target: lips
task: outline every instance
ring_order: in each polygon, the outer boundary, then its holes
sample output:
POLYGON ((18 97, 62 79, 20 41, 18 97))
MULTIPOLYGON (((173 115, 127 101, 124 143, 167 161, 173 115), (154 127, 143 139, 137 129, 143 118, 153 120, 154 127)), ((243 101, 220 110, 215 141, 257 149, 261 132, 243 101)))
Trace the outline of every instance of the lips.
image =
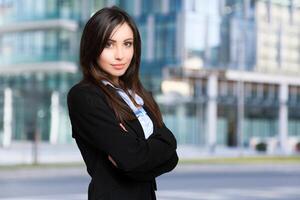
POLYGON ((116 69, 123 69, 125 65, 126 64, 110 64, 116 69))

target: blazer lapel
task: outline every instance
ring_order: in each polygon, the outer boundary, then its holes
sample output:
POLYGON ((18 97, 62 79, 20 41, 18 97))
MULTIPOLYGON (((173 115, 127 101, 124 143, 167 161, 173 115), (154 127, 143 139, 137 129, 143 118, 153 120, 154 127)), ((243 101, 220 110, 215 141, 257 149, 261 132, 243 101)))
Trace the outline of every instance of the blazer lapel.
POLYGON ((142 127, 138 119, 136 117, 136 119, 124 122, 127 124, 125 125, 127 125, 135 132, 137 136, 141 138, 145 138, 144 132, 142 127))
MULTIPOLYGON (((129 127, 133 129, 139 138, 140 137, 145 138, 144 132, 142 127, 138 119, 136 117, 134 120, 128 121, 126 123, 129 127)), ((156 124, 154 120, 155 119, 153 115, 150 111, 148 107, 145 105, 143 105, 143 107, 151 120, 152 120, 153 126, 153 133, 155 132, 157 128, 156 124)), ((132 114, 134 115, 133 111, 132 114)), ((125 100, 124 102, 126 103, 125 100)))
MULTIPOLYGON (((138 137, 143 138, 145 138, 144 132, 142 127, 138 119, 136 117, 135 119, 128 121, 125 122, 127 126, 131 128, 135 133, 138 137)), ((152 121, 153 123, 153 131, 157 130, 156 129, 156 126, 154 122, 154 118, 152 114, 146 105, 143 106, 143 107, 152 121)), ((108 84, 107 86, 111 91, 116 92, 115 88, 108 84)), ((125 105, 127 105, 127 104, 121 96, 117 95, 120 100, 124 102, 125 105)), ((130 109, 133 115, 135 116, 134 112, 130 109)))
MULTIPOLYGON (((135 133, 138 137, 145 138, 144 132, 142 127, 140 123, 136 117, 135 119, 128 121, 125 122, 127 126, 131 128, 135 133)), ((111 85, 107 84, 109 85, 105 85, 109 88, 109 90, 115 93, 117 93, 115 87, 114 89, 111 85)), ((118 97, 122 102, 123 100, 123 102, 126 106, 127 104, 121 96, 117 95, 117 99, 118 97)), ((130 109, 131 112, 133 116, 135 116, 134 112, 130 109)))

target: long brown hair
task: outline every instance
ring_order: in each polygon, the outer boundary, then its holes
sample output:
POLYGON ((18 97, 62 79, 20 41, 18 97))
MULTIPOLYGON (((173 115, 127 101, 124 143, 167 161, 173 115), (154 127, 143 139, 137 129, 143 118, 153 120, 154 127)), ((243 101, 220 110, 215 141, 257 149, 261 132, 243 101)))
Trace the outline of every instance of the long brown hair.
POLYGON ((139 76, 139 72, 141 52, 141 41, 139 32, 135 23, 131 17, 123 10, 115 6, 107 8, 104 8, 98 11, 89 19, 84 28, 81 39, 80 48, 80 63, 83 74, 83 80, 96 85, 103 90, 110 106, 113 110, 117 118, 121 122, 131 120, 136 118, 130 108, 122 100, 116 92, 113 92, 100 81, 107 80, 111 82, 109 74, 102 70, 97 61, 113 31, 117 26, 126 23, 129 25, 133 32, 134 39, 133 43, 134 49, 134 54, 130 64, 127 70, 123 75, 119 77, 119 87, 123 89, 131 99, 135 105, 138 105, 131 94, 127 91, 130 89, 133 94, 138 94, 144 100, 144 104, 150 111, 154 118, 154 124, 161 128, 163 122, 161 113, 158 106, 150 93, 145 90, 140 81, 139 76))

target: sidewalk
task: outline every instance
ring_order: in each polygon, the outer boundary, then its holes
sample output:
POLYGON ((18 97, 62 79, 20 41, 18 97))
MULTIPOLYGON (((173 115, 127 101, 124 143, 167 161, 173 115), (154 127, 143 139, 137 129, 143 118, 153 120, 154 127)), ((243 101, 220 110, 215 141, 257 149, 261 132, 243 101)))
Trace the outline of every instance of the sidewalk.
MULTIPOLYGON (((256 172, 265 173, 274 173, 278 172, 285 173, 293 173, 299 176, 300 174, 300 164, 237 164, 178 164, 174 170, 169 173, 178 173, 182 174, 191 173, 215 174, 236 173, 258 173, 256 172)), ((88 177, 85 166, 83 165, 69 166, 52 166, 50 167, 36 166, 21 168, 8 168, 0 169, 0 181, 16 179, 37 179, 55 177, 73 177, 84 176, 88 177)))
MULTIPOLYGON (((25 178, 39 178, 48 177, 71 176, 88 176, 80 153, 76 145, 77 144, 57 145, 51 145, 47 143, 43 143, 39 144, 38 158, 39 164, 45 164, 47 165, 36 166, 14 167, 10 167, 11 165, 22 164, 31 164, 33 160, 32 143, 15 143, 9 148, 0 148, 0 168, 0 180, 25 178)), ((281 163, 270 163, 264 164, 254 163, 235 164, 231 163, 211 164, 204 163, 198 164, 182 164, 180 163, 172 173, 191 173, 195 172, 208 173, 221 173, 260 172, 291 172, 300 173, 300 163, 291 163, 287 164, 281 163)), ((190 146, 178 146, 178 154, 181 160, 184 159, 201 159, 235 157, 239 156, 241 152, 234 149, 223 148, 218 148, 213 155, 206 150, 190 146)), ((257 156, 257 154, 249 150, 243 150, 243 156, 257 156)))
MULTIPOLYGON (((76 145, 77 144, 67 144, 51 145, 48 143, 38 143, 38 163, 60 163, 81 162, 82 160, 81 155, 76 145)), ((0 166, 6 165, 25 164, 29 164, 33 163, 34 159, 33 152, 33 144, 29 142, 15 142, 8 148, 0 148, 0 166)))
MULTIPOLYGON (((82 159, 81 155, 75 143, 67 144, 62 144, 52 145, 48 143, 38 143, 37 159, 39 164, 64 163, 81 163, 82 159)), ((232 158, 239 157, 242 155, 246 157, 257 156, 270 156, 267 154, 260 154, 250 149, 243 149, 242 151, 236 148, 231 148, 219 147, 215 149, 214 153, 212 153, 207 149, 194 146, 189 146, 179 145, 177 148, 177 152, 180 160, 195 159, 225 158, 232 158)), ((34 163, 34 151, 33 144, 29 142, 15 142, 8 148, 4 148, 0 147, 0 166, 15 165, 30 164, 34 163)))
MULTIPOLYGON (((78 163, 82 162, 81 155, 75 143, 69 144, 50 145, 49 143, 39 143, 38 148, 38 163, 44 164, 51 163, 78 163)), ((226 148, 218 147, 213 154, 206 149, 193 146, 187 146, 181 145, 177 147, 177 152, 181 160, 188 159, 198 159, 217 158, 236 157, 240 157, 241 153, 245 156, 255 156, 260 155, 254 151, 249 149, 245 149, 241 151, 235 148, 235 149, 226 148)), ((22 164, 29 164, 33 163, 34 159, 33 152, 33 144, 29 142, 15 142, 8 148, 4 148, 0 147, 0 166, 22 164)))

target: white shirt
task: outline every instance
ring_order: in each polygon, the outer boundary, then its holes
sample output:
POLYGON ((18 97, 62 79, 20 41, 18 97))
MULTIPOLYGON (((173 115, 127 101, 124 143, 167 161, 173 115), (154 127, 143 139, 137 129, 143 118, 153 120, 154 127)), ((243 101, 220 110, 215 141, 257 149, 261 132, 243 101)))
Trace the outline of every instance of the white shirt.
MULTIPOLYGON (((144 103, 143 99, 138 95, 136 93, 134 96, 135 101, 142 107, 139 108, 138 109, 130 99, 128 95, 121 89, 116 87, 109 82, 105 80, 102 80, 102 84, 103 82, 106 86, 108 84, 115 88, 118 93, 122 98, 128 105, 132 110, 139 121, 143 129, 146 140, 153 132, 153 123, 152 121, 143 107, 144 103)), ((131 90, 129 90, 129 93, 132 94, 131 90)))

